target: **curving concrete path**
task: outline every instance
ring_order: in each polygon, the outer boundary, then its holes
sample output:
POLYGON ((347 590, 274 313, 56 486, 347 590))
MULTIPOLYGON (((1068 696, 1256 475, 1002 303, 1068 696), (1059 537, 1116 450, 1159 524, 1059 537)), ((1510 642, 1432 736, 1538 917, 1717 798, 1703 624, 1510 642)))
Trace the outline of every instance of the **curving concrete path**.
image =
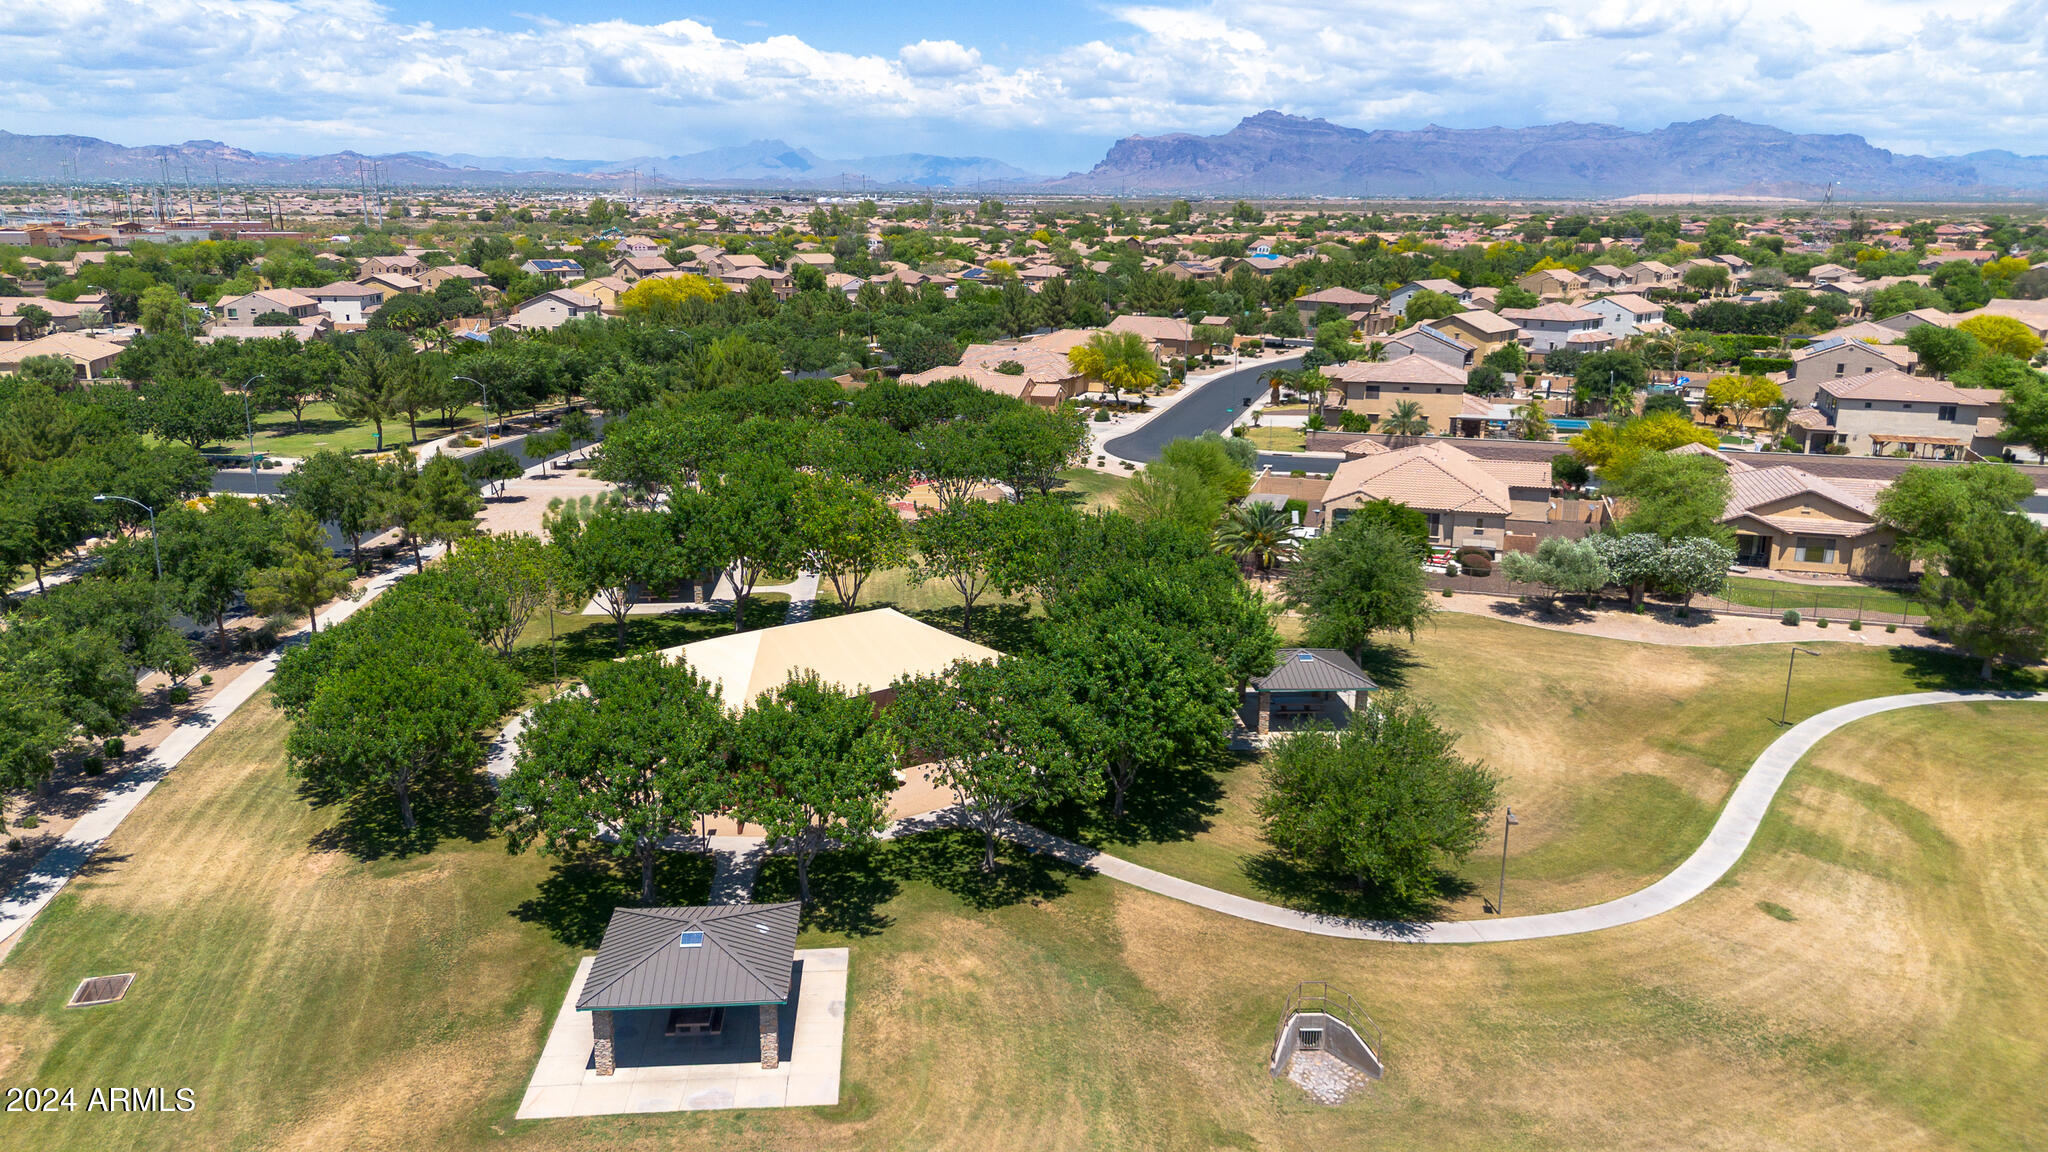
POLYGON ((1919 706, 1976 701, 2048 701, 2048 693, 1950 692, 1942 691, 1880 697, 1836 707, 1806 719, 1779 737, 1760 755, 1736 787, 1702 845, 1678 868, 1644 889, 1612 901, 1563 912, 1480 921, 1410 922, 1361 920, 1296 911, 1211 889, 1119 859, 1028 826, 1016 825, 1006 839, 1140 888, 1231 916, 1289 930, 1342 938, 1415 943, 1483 943, 1525 940, 1586 933, 1636 922, 1671 910, 1705 892, 1737 863, 1750 843, 1789 771, 1821 740, 1843 726, 1876 714, 1919 706))

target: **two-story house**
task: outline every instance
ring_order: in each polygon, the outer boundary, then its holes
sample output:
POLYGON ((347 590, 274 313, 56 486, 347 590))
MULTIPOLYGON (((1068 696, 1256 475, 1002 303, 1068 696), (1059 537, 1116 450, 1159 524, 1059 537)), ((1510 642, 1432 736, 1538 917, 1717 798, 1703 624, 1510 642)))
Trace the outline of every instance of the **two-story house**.
POLYGON ((1791 365, 1781 386, 1785 396, 1798 405, 1814 404, 1817 386, 1826 381, 1840 380, 1862 375, 1909 369, 1916 360, 1916 355, 1903 345, 1877 344, 1836 335, 1819 340, 1790 354, 1791 365))
POLYGON ((1995 403, 1984 390, 1960 390, 1944 381, 1888 370, 1819 381, 1812 411, 1821 419, 1796 421, 1793 426, 1803 433, 1808 451, 1818 451, 1838 442, 1853 455, 1903 454, 1929 458, 1958 459, 1967 449, 1995 456, 2000 446, 1994 436, 1979 444, 1979 421, 1995 409, 1995 403))
POLYGON ((1629 277, 1631 285, 1639 290, 1677 285, 1680 278, 1675 269, 1659 261, 1653 260, 1644 260, 1628 266, 1625 270, 1629 277))
POLYGON ((215 304, 214 313, 221 323, 231 326, 251 325, 258 317, 273 313, 284 314, 296 322, 319 316, 322 310, 316 300, 295 289, 268 288, 237 296, 224 296, 215 304))
POLYGON ((335 325, 365 325, 369 317, 385 300, 385 292, 376 286, 345 281, 340 281, 321 287, 302 290, 335 325))
POLYGON ((1389 361, 1412 355, 1426 356, 1461 372, 1469 372, 1477 360, 1477 347, 1450 330, 1434 328, 1428 325, 1416 325, 1395 334, 1382 344, 1382 356, 1389 361))
POLYGON ((1600 315, 1577 306, 1560 303, 1548 303, 1532 309, 1503 309, 1501 315, 1519 326, 1522 331, 1522 344, 1533 352, 1542 353, 1568 345, 1573 335, 1598 332, 1603 328, 1604 318, 1600 315))
POLYGON ((1663 306, 1631 293, 1621 293, 1583 302, 1578 307, 1601 317, 1601 330, 1616 338, 1623 338, 1665 326, 1663 306))
POLYGON ((1575 296, 1587 290, 1586 280, 1577 273, 1565 268, 1553 268, 1530 273, 1516 280, 1517 286, 1536 295, 1540 299, 1561 301, 1575 296))
POLYGON ((1316 317, 1326 307, 1333 308, 1343 318, 1350 321, 1362 336, 1380 335, 1392 330, 1396 318, 1382 310, 1382 299, 1378 295, 1342 287, 1331 287, 1296 297, 1294 303, 1305 331, 1313 332, 1316 317))
POLYGON ((1464 414, 1466 373, 1425 355, 1405 355, 1396 359, 1377 362, 1354 361, 1321 370, 1330 386, 1325 396, 1325 405, 1380 421, 1403 401, 1414 401, 1429 423, 1432 434, 1451 434, 1456 420, 1464 414))
POLYGON ((1838 575, 1872 579, 1902 579, 1909 575, 1910 562, 1897 551, 1894 531, 1877 522, 1876 501, 1884 481, 1818 477, 1792 466, 1753 468, 1733 456, 1692 444, 1685 449, 1715 456, 1729 466, 1730 495, 1721 521, 1734 529, 1739 565, 1789 572, 1838 575))
POLYGON ((1515 322, 1494 312, 1483 310, 1473 310, 1441 319, 1427 322, 1425 326, 1453 335, 1473 348, 1480 360, 1503 345, 1520 342, 1521 329, 1515 322))
POLYGON ((555 289, 535 296, 522 303, 508 322, 509 326, 522 329, 555 329, 572 319, 598 314, 601 309, 600 300, 585 293, 571 289, 555 289))
POLYGON ((1451 296, 1462 306, 1470 306, 1471 294, 1467 289, 1448 279, 1433 278, 1403 283, 1388 296, 1388 309, 1396 314, 1405 312, 1409 300, 1422 291, 1431 291, 1451 296))
POLYGON ((1550 478, 1547 465, 1540 462, 1481 459, 1441 441, 1345 459, 1333 472, 1318 512, 1325 531, 1340 524, 1362 504, 1384 499, 1403 504, 1425 515, 1432 546, 1461 549, 1475 546, 1497 554, 1504 548, 1511 521, 1545 522, 1548 518, 1550 478))

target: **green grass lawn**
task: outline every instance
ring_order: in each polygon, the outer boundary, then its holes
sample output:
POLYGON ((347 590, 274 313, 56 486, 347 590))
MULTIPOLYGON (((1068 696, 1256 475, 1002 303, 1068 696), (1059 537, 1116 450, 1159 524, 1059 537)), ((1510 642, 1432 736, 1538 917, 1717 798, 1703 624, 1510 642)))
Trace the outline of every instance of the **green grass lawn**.
MULTIPOLYGON (((198 1107, 185 1115, 11 1114, 0 1149, 469 1149, 473 1148, 1122 1149, 1365 1147, 1398 1149, 2019 1148, 2048 1127, 2048 1003, 2036 993, 2048 939, 2048 861, 2020 830, 2048 821, 2043 705, 1966 705, 1876 718, 1837 734, 1798 769, 1760 839, 1730 879, 1673 914, 1603 934, 1504 946, 1436 947, 1329 940, 1252 925, 1007 852, 994 878, 981 877, 972 835, 936 834, 824 862, 801 945, 852 949, 841 1104, 831 1107, 515 1122, 511 1117, 574 968, 631 884, 608 867, 509 855, 477 822, 475 794, 448 794, 431 805, 439 844, 411 857, 365 854, 333 809, 309 807, 281 766, 282 724, 258 703, 229 721, 157 790, 0 966, 0 1080, 9 1086, 192 1088, 198 1107), (1263 1068, 1278 1009, 1297 979, 1326 978, 1357 995, 1384 1031, 1390 1077, 1344 1107, 1318 1107, 1263 1068), (72 1011, 60 1005, 82 976, 133 971, 137 981, 121 1004, 72 1011)), ((1605 725, 1635 756, 1696 747, 1710 707, 1743 730, 1750 697, 1695 690, 1605 725)), ((1528 729, 1527 712, 1591 713, 1614 698, 1579 684, 1494 715, 1501 734, 1528 729)), ((662 878, 665 900, 702 900, 709 868, 679 856, 662 878)), ((1417 686, 1480 661, 1421 654, 1407 671, 1417 686)), ((1569 679, 1598 664, 1508 667, 1509 678, 1569 679)), ((759 898, 786 894, 790 870, 776 861, 762 875, 759 898)), ((1606 653, 1623 678, 1646 668, 1606 653)), ((1637 679, 1646 699, 1675 686, 1637 679)))
POLYGON ((1091 510, 1114 505, 1118 497, 1133 481, 1128 475, 1117 475, 1085 468, 1076 468, 1061 472, 1062 487, 1055 490, 1055 494, 1075 499, 1083 509, 1091 510))
POLYGON ((1298 427, 1275 427, 1259 426, 1246 429, 1246 438, 1262 451, 1301 452, 1305 447, 1305 430, 1298 427))
MULTIPOLYGON (((320 402, 307 406, 302 427, 289 412, 258 413, 255 417, 255 450, 276 456, 301 457, 325 449, 347 452, 371 452, 377 444, 375 429, 369 422, 355 422, 340 417, 331 403, 320 402)), ((459 412, 455 426, 444 423, 439 413, 422 413, 418 428, 421 441, 445 436, 451 428, 483 419, 485 410, 476 405, 459 412)), ((384 424, 384 447, 390 449, 411 443, 409 428, 403 415, 384 424)), ((205 449, 210 452, 241 454, 248 450, 246 438, 238 434, 205 449)))
POLYGON ((1734 603, 1777 610, 1790 608, 1808 612, 1815 606, 1844 611, 1861 610, 1871 616, 1925 615, 1927 610, 1912 591, 1855 585, 1815 585, 1752 577, 1730 576, 1723 596, 1734 603))
MULTIPOLYGON (((1510 912, 1536 913, 1580 906, 1627 894, 1670 870, 1697 846, 1732 786, 1776 735, 1788 645, 1672 648, 1551 632, 1473 616, 1445 614, 1410 642, 1400 638, 1373 650, 1367 668, 1384 686, 1404 687, 1433 707, 1441 721, 1464 736, 1461 748, 1505 776, 1501 794, 1521 821, 1510 842, 1508 900, 1510 912)), ((1185 774, 1151 784, 1171 797, 1163 813, 1120 830, 1093 816, 1064 815, 1062 828, 1147 866, 1238 894, 1312 910, 1369 915, 1479 917, 1497 887, 1499 839, 1446 879, 1451 896, 1436 908, 1390 907, 1295 869, 1269 852, 1256 828, 1257 764, 1240 760, 1189 784, 1185 774)), ((1977 688, 1975 662, 1923 650, 1822 643, 1819 658, 1801 662, 1789 706, 1792 721, 1852 700, 1936 688, 1977 688)), ((2038 676, 2017 678, 2020 687, 2037 686, 2038 676)))

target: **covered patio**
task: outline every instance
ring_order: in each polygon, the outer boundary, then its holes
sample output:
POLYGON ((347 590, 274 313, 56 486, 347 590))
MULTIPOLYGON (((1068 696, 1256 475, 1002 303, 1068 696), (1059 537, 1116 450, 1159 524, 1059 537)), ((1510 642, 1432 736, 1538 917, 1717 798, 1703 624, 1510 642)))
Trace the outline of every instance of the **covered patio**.
POLYGON ((1273 672, 1250 681, 1240 717, 1246 728, 1260 735, 1318 724, 1344 726, 1378 686, 1346 653, 1335 649, 1286 648, 1279 651, 1273 672))

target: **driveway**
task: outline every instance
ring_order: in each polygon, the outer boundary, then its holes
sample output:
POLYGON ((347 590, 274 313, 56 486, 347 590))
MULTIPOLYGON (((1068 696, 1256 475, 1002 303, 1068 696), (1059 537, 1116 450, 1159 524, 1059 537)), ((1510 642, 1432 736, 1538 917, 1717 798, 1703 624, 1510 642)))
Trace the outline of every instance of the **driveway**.
POLYGON ((1164 446, 1174 439, 1198 437, 1206 432, 1227 430, 1242 412, 1245 398, 1256 399, 1259 392, 1258 377, 1273 370, 1293 370, 1300 366, 1300 353, 1257 360, 1200 384, 1131 432, 1106 442, 1104 446, 1113 456, 1146 464, 1157 458, 1164 446))

